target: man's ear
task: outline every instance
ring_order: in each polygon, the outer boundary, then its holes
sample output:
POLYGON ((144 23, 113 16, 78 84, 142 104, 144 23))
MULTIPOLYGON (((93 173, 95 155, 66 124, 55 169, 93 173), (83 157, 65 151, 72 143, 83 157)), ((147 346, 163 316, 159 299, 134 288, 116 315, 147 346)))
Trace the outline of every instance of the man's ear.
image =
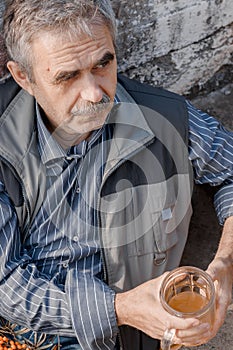
POLYGON ((21 70, 18 64, 14 61, 8 61, 7 66, 12 76, 17 83, 19 85, 30 94, 33 95, 32 89, 31 86, 32 83, 30 81, 27 74, 21 70))

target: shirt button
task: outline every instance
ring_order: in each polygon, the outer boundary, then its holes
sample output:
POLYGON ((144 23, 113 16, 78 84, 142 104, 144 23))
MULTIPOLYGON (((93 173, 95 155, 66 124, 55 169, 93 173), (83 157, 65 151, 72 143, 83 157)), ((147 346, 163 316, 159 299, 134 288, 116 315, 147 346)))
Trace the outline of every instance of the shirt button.
POLYGON ((81 191, 82 190, 78 187, 76 190, 76 193, 80 193, 81 191))
POLYGON ((79 239, 78 236, 74 236, 73 238, 74 242, 78 242, 79 239))

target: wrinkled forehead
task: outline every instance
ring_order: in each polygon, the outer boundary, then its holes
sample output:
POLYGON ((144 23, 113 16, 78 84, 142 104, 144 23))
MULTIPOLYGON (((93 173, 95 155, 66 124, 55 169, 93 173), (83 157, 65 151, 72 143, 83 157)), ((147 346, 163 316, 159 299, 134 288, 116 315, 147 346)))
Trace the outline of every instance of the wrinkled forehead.
POLYGON ((44 70, 49 69, 51 73, 55 70, 66 69, 64 70, 77 69, 86 69, 94 65, 103 59, 107 54, 115 56, 115 50, 111 35, 107 27, 105 26, 100 27, 95 26, 92 31, 92 35, 81 32, 82 33, 76 33, 72 36, 66 33, 42 32, 37 35, 32 44, 33 66, 36 71, 41 68, 44 70))
POLYGON ((95 45, 99 46, 104 45, 114 46, 114 42, 110 31, 105 24, 91 24, 85 31, 81 28, 64 28, 61 30, 57 28, 45 28, 35 33, 31 40, 31 45, 32 49, 39 43, 43 44, 45 45, 44 49, 48 48, 49 49, 59 49, 59 46, 68 46, 76 45, 77 47, 82 45, 88 43, 87 47, 95 45))

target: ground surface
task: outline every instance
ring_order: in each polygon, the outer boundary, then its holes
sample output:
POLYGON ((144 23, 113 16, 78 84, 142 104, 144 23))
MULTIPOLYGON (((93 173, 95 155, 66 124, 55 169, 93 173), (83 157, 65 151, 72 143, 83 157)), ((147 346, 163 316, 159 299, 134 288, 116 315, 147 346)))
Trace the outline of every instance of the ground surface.
MULTIPOLYGON (((221 233, 221 228, 217 222, 212 204, 212 194, 208 192, 200 186, 195 189, 193 201, 194 213, 191 224, 188 242, 183 256, 182 265, 194 265, 204 269, 206 268, 213 257, 215 253, 221 233)), ((204 96, 200 96, 192 100, 193 104, 205 111, 221 120, 226 127, 233 130, 233 84, 227 86, 220 90, 212 92, 204 96)), ((197 347, 187 348, 183 346, 182 350, 233 350, 233 299, 232 302, 228 309, 226 320, 216 337, 207 344, 197 347)))

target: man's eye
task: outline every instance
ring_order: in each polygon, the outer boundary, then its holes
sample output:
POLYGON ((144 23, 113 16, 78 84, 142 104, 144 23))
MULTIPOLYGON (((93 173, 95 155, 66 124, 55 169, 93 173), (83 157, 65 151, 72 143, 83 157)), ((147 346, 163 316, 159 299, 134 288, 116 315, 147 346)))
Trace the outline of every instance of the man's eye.
POLYGON ((63 77, 63 81, 67 81, 71 79, 76 77, 78 74, 77 72, 73 72, 73 73, 68 74, 63 77))
POLYGON ((79 73, 77 72, 72 72, 70 73, 66 73, 61 75, 56 78, 55 83, 57 84, 71 80, 73 78, 77 77, 79 73))
POLYGON ((102 62, 95 66, 94 69, 100 69, 105 67, 111 62, 109 61, 106 61, 102 62))
POLYGON ((73 77, 73 75, 69 75, 65 76, 60 80, 65 81, 72 79, 73 77))

